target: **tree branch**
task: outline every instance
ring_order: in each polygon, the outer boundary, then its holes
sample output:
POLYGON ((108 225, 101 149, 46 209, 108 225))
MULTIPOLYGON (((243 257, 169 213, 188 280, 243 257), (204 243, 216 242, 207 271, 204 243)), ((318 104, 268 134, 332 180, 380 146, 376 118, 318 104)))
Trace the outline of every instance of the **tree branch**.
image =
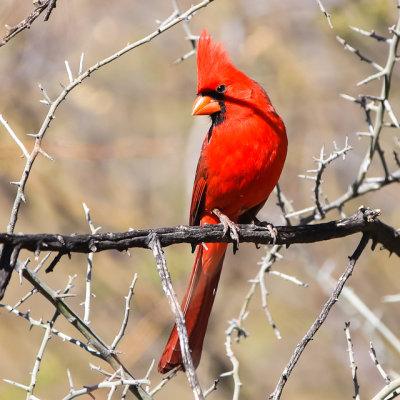
POLYGON ((153 233, 149 241, 148 246, 152 251, 155 259, 157 268, 162 282, 163 289, 175 318, 175 321, 179 337, 180 348, 185 372, 193 393, 196 400, 204 400, 204 396, 200 385, 197 376, 190 352, 188 335, 186 327, 185 317, 182 311, 173 288, 163 251, 158 238, 157 234, 153 233))
MULTIPOLYGON (((183 226, 129 231, 120 233, 84 234, 63 235, 55 234, 14 234, 0 233, 0 242, 8 249, 25 249, 33 252, 46 251, 54 251, 59 253, 57 260, 63 255, 74 253, 86 253, 110 250, 125 251, 131 247, 148 248, 152 236, 156 233, 162 247, 180 243, 188 243, 195 245, 205 242, 233 242, 229 236, 222 236, 223 226, 219 225, 191 226, 183 226)), ((373 240, 373 248, 379 243, 390 252, 400 256, 400 234, 392 227, 378 220, 379 211, 361 207, 354 215, 343 219, 313 225, 277 226, 276 244, 283 245, 289 245, 297 243, 311 243, 343 237, 358 233, 363 233, 373 240)), ((261 244, 271 244, 273 240, 270 233, 266 227, 249 224, 250 225, 239 225, 240 231, 240 242, 249 242, 261 244)), ((54 265, 46 270, 53 269, 54 265)))
POLYGON ((358 245, 352 256, 349 257, 349 262, 342 276, 340 277, 334 290, 315 321, 306 334, 298 344, 295 350, 283 372, 274 392, 269 396, 274 400, 279 400, 281 396, 284 387, 292 371, 307 345, 313 338, 326 319, 332 307, 336 303, 343 288, 346 282, 352 273, 356 262, 367 245, 369 239, 368 235, 364 233, 359 244, 358 245))
POLYGON ((13 27, 7 26, 6 24, 7 33, 0 41, 0 47, 3 46, 11 39, 19 33, 26 29, 29 29, 31 25, 50 4, 48 11, 45 17, 45 21, 48 20, 52 11, 56 6, 56 0, 47 0, 43 1, 39 0, 39 1, 34 2, 35 9, 30 15, 13 27))
MULTIPOLYGON (((39 279, 35 273, 27 268, 24 268, 22 272, 24 278, 32 284, 57 310, 60 313, 76 328, 101 355, 102 358, 112 366, 115 371, 121 368, 130 378, 135 379, 121 362, 117 356, 96 334, 69 306, 57 293, 47 286, 39 279)), ((130 386, 131 392, 139 399, 150 400, 151 396, 140 386, 130 386)))

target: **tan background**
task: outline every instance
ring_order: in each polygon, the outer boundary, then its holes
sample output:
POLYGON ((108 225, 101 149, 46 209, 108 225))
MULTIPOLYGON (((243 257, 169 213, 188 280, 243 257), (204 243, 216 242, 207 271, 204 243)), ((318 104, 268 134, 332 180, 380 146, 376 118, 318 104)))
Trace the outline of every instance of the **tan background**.
MULTIPOLYGON (((54 163, 42 157, 35 164, 26 189, 27 203, 21 207, 16 232, 88 233, 81 202, 89 205, 94 223, 103 227, 103 231, 123 231, 132 228, 171 226, 187 223, 192 181, 200 144, 209 124, 206 118, 192 118, 190 112, 196 89, 195 58, 173 66, 173 61, 191 49, 180 25, 97 72, 74 91, 60 107, 42 145, 55 159, 54 163)), ((339 94, 378 93, 379 82, 360 89, 354 85, 374 70, 343 49, 334 37, 339 34, 380 63, 386 59, 386 46, 349 31, 348 24, 387 35, 387 28, 396 22, 396 4, 390 0, 327 1, 335 31, 330 30, 315 1, 218 0, 196 14, 189 26, 196 35, 205 26, 215 38, 224 42, 237 66, 264 86, 286 124, 289 138, 288 159, 280 182, 283 190, 297 210, 312 205, 312 183, 296 177, 314 166, 311 156, 318 155, 323 144, 328 152, 333 149, 333 140, 343 147, 346 135, 354 148, 345 161, 337 161, 325 176, 325 192, 332 200, 345 191, 352 181, 367 145, 366 139, 359 140, 354 133, 366 129, 362 109, 340 98, 339 94)), ((47 111, 36 84, 40 82, 54 99, 60 91, 59 82, 68 82, 63 60, 68 60, 76 75, 81 51, 85 52, 84 68, 157 29, 156 21, 167 18, 173 10, 169 1, 68 1, 59 1, 48 23, 41 17, 26 31, 0 49, 0 110, 30 151, 34 140, 23 135, 37 132, 47 111)), ((272 391, 294 347, 316 317, 328 295, 307 272, 312 265, 319 269, 329 264, 334 268, 333 275, 338 277, 359 240, 357 236, 325 243, 291 247, 276 267, 311 284, 306 290, 275 277, 267 277, 270 309, 284 338, 278 342, 267 322, 256 292, 245 327, 251 335, 233 348, 241 364, 242 399, 263 399, 272 391)), ((149 250, 131 250, 131 257, 114 252, 94 255, 92 327, 110 344, 119 328, 128 287, 135 271, 139 274, 129 326, 120 347, 122 360, 138 378, 144 375, 154 357, 157 361, 171 328, 173 320, 149 250)), ((382 342, 366 321, 354 313, 349 305, 341 300, 306 351, 284 391, 284 399, 335 399, 354 395, 344 333, 344 321, 351 320, 361 393, 370 398, 384 384, 368 356, 368 342, 373 339, 386 368, 400 371, 400 354, 382 342)), ((219 374, 231 368, 224 349, 226 322, 237 316, 264 249, 256 250, 253 245, 242 245, 238 255, 227 257, 198 372, 202 386, 208 388, 219 374)), ((382 304, 382 296, 399 292, 399 260, 383 252, 366 250, 349 284, 397 335, 400 331, 397 304, 382 304)), ((108 368, 75 347, 54 337, 49 343, 38 378, 36 395, 43 399, 63 398, 69 391, 66 369, 70 369, 76 387, 97 382, 102 378, 89 369, 88 362, 108 368)), ((27 384, 43 332, 37 328, 29 329, 28 323, 0 309, 0 377, 27 384)), ((0 230, 5 231, 16 190, 9 182, 19 180, 24 162, 16 145, 0 126, 0 230)), ((78 274, 70 304, 83 311, 86 256, 73 255, 72 261, 62 260, 53 273, 42 278, 55 289, 65 287, 68 275, 78 274)), ((382 209, 382 220, 399 227, 399 187, 395 185, 350 203, 344 210, 352 215, 361 204, 382 209)), ((187 244, 166 249, 167 260, 178 295, 183 295, 193 259, 187 244)), ((31 1, 1 0, 0 25, 14 25, 31 12, 31 1)), ((184 374, 180 374, 156 398, 191 398, 184 374)), ((31 309, 32 317, 50 319, 53 312, 45 300, 37 296, 20 310, 31 309)), ((4 300, 12 305, 31 288, 14 277, 4 300)), ((282 223, 274 195, 259 216, 276 224, 282 223)), ((0 382, 0 399, 25 398, 23 391, 0 382)), ((232 381, 226 377, 211 399, 231 398, 232 381)), ((393 169, 392 154, 394 130, 385 130, 381 139, 393 169)), ((394 73, 392 106, 395 112, 399 110, 398 70, 394 73)), ((60 318, 57 327, 76 337, 75 331, 60 318)), ((185 11, 193 2, 180 0, 179 5, 185 11)), ((153 370, 151 381, 157 383, 161 377, 153 370)), ((372 174, 382 174, 379 163, 372 174)), ((103 391, 95 398, 107 398, 103 391)), ((334 211, 327 218, 339 217, 334 211)))

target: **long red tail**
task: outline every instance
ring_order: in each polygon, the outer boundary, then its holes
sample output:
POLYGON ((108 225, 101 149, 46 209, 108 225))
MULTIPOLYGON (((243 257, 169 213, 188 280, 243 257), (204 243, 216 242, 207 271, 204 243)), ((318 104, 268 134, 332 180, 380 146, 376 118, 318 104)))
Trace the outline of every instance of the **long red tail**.
MULTIPOLYGON (((195 260, 190 279, 181 307, 185 317, 189 340, 189 346, 190 347, 192 359, 196 369, 200 361, 204 337, 219 281, 225 253, 227 247, 227 243, 207 243, 205 248, 201 245, 198 246, 195 260)), ((184 369, 180 348, 179 338, 175 325, 158 364, 158 372, 165 373, 178 366, 184 369)))

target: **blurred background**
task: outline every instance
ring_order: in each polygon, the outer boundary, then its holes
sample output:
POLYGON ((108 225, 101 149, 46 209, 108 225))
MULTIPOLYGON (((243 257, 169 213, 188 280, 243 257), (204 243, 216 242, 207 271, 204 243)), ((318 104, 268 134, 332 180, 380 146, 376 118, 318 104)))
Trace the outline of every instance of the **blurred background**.
MULTIPOLYGON (((86 201, 95 226, 101 226, 103 232, 186 224, 195 169, 201 143, 210 123, 206 117, 191 117, 191 107, 196 94, 196 66, 194 57, 176 65, 172 62, 192 49, 180 24, 159 37, 96 72, 68 95, 57 111, 43 142, 43 149, 54 157, 54 162, 40 156, 34 166, 26 188, 26 203, 21 207, 16 233, 89 233, 82 206, 86 201)), ((369 142, 354 133, 366 130, 363 110, 339 97, 339 93, 379 95, 380 81, 358 89, 356 83, 376 71, 342 48, 335 38, 338 34, 375 61, 385 64, 388 46, 352 32, 349 24, 384 35, 397 19, 396 2, 391 0, 325 1, 335 29, 331 31, 315 0, 218 0, 198 12, 189 23, 193 34, 199 34, 203 27, 224 43, 236 65, 265 88, 287 127, 290 152, 279 184, 296 209, 312 206, 312 183, 297 177, 315 166, 311 157, 318 155, 323 144, 328 154, 333 150, 333 140, 342 148, 347 135, 354 149, 345 160, 337 160, 324 175, 324 191, 331 201, 346 191, 355 176, 369 142)), ((39 81, 53 100, 69 80, 63 62, 68 59, 74 76, 78 73, 80 54, 84 52, 84 69, 153 31, 174 11, 170 1, 118 1, 59 1, 48 22, 43 22, 45 12, 31 27, 0 48, 0 112, 30 151, 34 140, 25 134, 38 132, 47 111, 38 88, 39 81)), ((318 271, 328 268, 336 279, 341 274, 360 239, 357 235, 343 239, 303 246, 291 246, 274 268, 308 283, 307 290, 274 276, 267 276, 269 308, 283 337, 277 340, 261 308, 259 291, 253 298, 245 325, 250 336, 233 347, 240 364, 241 399, 266 398, 273 390, 296 345, 320 311, 328 296, 316 277, 318 271)), ((122 360, 137 378, 144 376, 152 360, 158 360, 173 325, 173 317, 165 299, 150 251, 132 248, 130 256, 114 252, 94 255, 91 327, 109 344, 120 329, 128 287, 136 271, 138 276, 129 325, 119 348, 122 360)), ((354 395, 343 324, 350 320, 361 394, 371 398, 384 384, 368 355, 369 341, 373 339, 382 365, 395 377, 400 370, 400 355, 342 298, 301 358, 283 393, 285 399, 335 399, 354 395)), ((220 374, 232 369, 223 345, 229 320, 237 317, 249 287, 248 280, 254 278, 266 249, 243 244, 235 257, 229 249, 208 330, 198 374, 203 387, 207 389, 220 374)), ((359 260, 349 285, 395 334, 400 335, 399 303, 382 303, 382 296, 400 292, 400 261, 386 252, 367 249, 359 260)), ((70 391, 66 371, 69 367, 76 388, 99 382, 103 377, 89 369, 89 361, 110 371, 110 367, 53 336, 44 356, 35 393, 40 399, 60 399, 70 391)), ((44 331, 0 309, 0 378, 27 384, 44 331)), ((5 232, 17 188, 8 182, 19 180, 25 163, 20 150, 0 125, 0 229, 5 232)), ((54 289, 64 289, 70 275, 77 274, 73 291, 78 296, 67 301, 83 314, 86 256, 74 254, 71 261, 63 259, 52 274, 40 276, 54 289)), ((350 216, 362 205, 382 209, 382 220, 396 227, 400 226, 399 185, 393 185, 349 203, 344 210, 350 216)), ((175 289, 181 299, 186 286, 193 260, 189 245, 176 245, 165 250, 175 289)), ((16 24, 32 11, 32 1, 1 0, 0 7, 0 26, 16 24)), ((188 398, 192 396, 184 374, 177 375, 155 398, 188 398)), ((51 306, 38 294, 20 308, 34 318, 48 320, 54 314, 51 306)), ((32 287, 14 275, 3 302, 14 305, 32 287)), ((259 216, 275 224, 284 223, 273 194, 259 216)), ((381 144, 388 157, 390 170, 395 169, 392 158, 395 130, 383 130, 381 144)), ((210 398, 217 400, 231 398, 232 379, 224 378, 210 398)), ((0 382, 0 399, 26 398, 24 391, 0 382)), ((391 106, 400 116, 399 72, 396 68, 392 85, 391 106)), ((59 318, 56 328, 81 339, 71 326, 59 318)), ((370 176, 383 176, 378 162, 371 169, 370 176)), ((150 376, 153 386, 162 379, 155 369, 150 376)), ((190 7, 193 1, 178 0, 182 11, 190 7)), ((337 212, 330 212, 327 219, 338 219, 337 212)), ((96 392, 96 398, 107 398, 106 392, 96 392)))

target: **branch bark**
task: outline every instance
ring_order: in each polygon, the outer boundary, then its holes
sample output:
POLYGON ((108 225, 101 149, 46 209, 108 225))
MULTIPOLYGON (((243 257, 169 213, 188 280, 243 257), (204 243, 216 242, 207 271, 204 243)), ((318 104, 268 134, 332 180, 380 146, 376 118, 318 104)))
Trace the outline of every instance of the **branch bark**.
MULTIPOLYGON (((96 334, 69 306, 57 293, 43 283, 34 272, 27 268, 23 268, 22 273, 24 278, 32 284, 57 310, 60 313, 78 330, 99 353, 104 360, 109 363, 115 371, 119 370, 121 368, 131 379, 135 379, 129 371, 119 359, 113 350, 108 347, 96 334)), ((144 400, 151 400, 151 396, 139 385, 137 386, 130 386, 130 391, 135 395, 137 399, 144 400)))
POLYGON ((21 32, 26 29, 29 29, 31 25, 40 15, 45 9, 49 7, 48 11, 44 20, 47 21, 49 18, 52 11, 56 6, 56 0, 47 0, 41 1, 34 2, 35 8, 33 12, 23 20, 13 27, 6 26, 7 30, 7 34, 0 40, 0 47, 5 45, 8 41, 21 32))
POLYGON ((162 282, 163 289, 174 315, 180 342, 180 347, 186 375, 196 400, 204 400, 204 396, 200 385, 197 376, 190 352, 189 345, 189 340, 186 325, 185 318, 178 301, 174 290, 171 281, 164 254, 158 238, 156 234, 152 234, 151 238, 149 242, 149 247, 152 251, 155 259, 157 268, 162 282))
POLYGON ((346 282, 353 272, 356 262, 367 245, 369 239, 368 235, 364 233, 355 251, 349 258, 349 262, 345 270, 339 279, 335 288, 330 297, 324 306, 321 312, 306 334, 298 344, 295 350, 281 376, 274 392, 269 397, 270 399, 279 400, 281 396, 284 387, 292 371, 307 345, 313 338, 326 319, 333 305, 337 302, 341 292, 346 282))
MULTIPOLYGON (((203 242, 233 242, 229 236, 222 236, 223 226, 219 225, 193 226, 183 226, 129 231, 120 233, 62 235, 58 234, 14 234, 0 233, 0 241, 6 248, 12 250, 6 253, 11 254, 13 249, 25 249, 33 252, 46 251, 55 251, 61 255, 75 253, 86 253, 110 250, 125 251, 131 247, 148 248, 152 236, 156 234, 162 247, 180 243, 189 243, 193 245, 197 245, 203 242)), ((275 244, 288 245, 299 243, 311 243, 339 238, 359 233, 366 234, 373 242, 373 249, 378 242, 391 253, 394 253, 400 257, 400 234, 392 227, 384 223, 378 219, 379 211, 361 207, 354 215, 343 219, 313 225, 281 226, 276 227, 277 232, 275 244)), ((269 231, 265 226, 247 225, 239 225, 240 242, 250 242, 260 244, 272 244, 273 240, 269 231)), ((1 266, 3 256, 0 260, 1 266)))

